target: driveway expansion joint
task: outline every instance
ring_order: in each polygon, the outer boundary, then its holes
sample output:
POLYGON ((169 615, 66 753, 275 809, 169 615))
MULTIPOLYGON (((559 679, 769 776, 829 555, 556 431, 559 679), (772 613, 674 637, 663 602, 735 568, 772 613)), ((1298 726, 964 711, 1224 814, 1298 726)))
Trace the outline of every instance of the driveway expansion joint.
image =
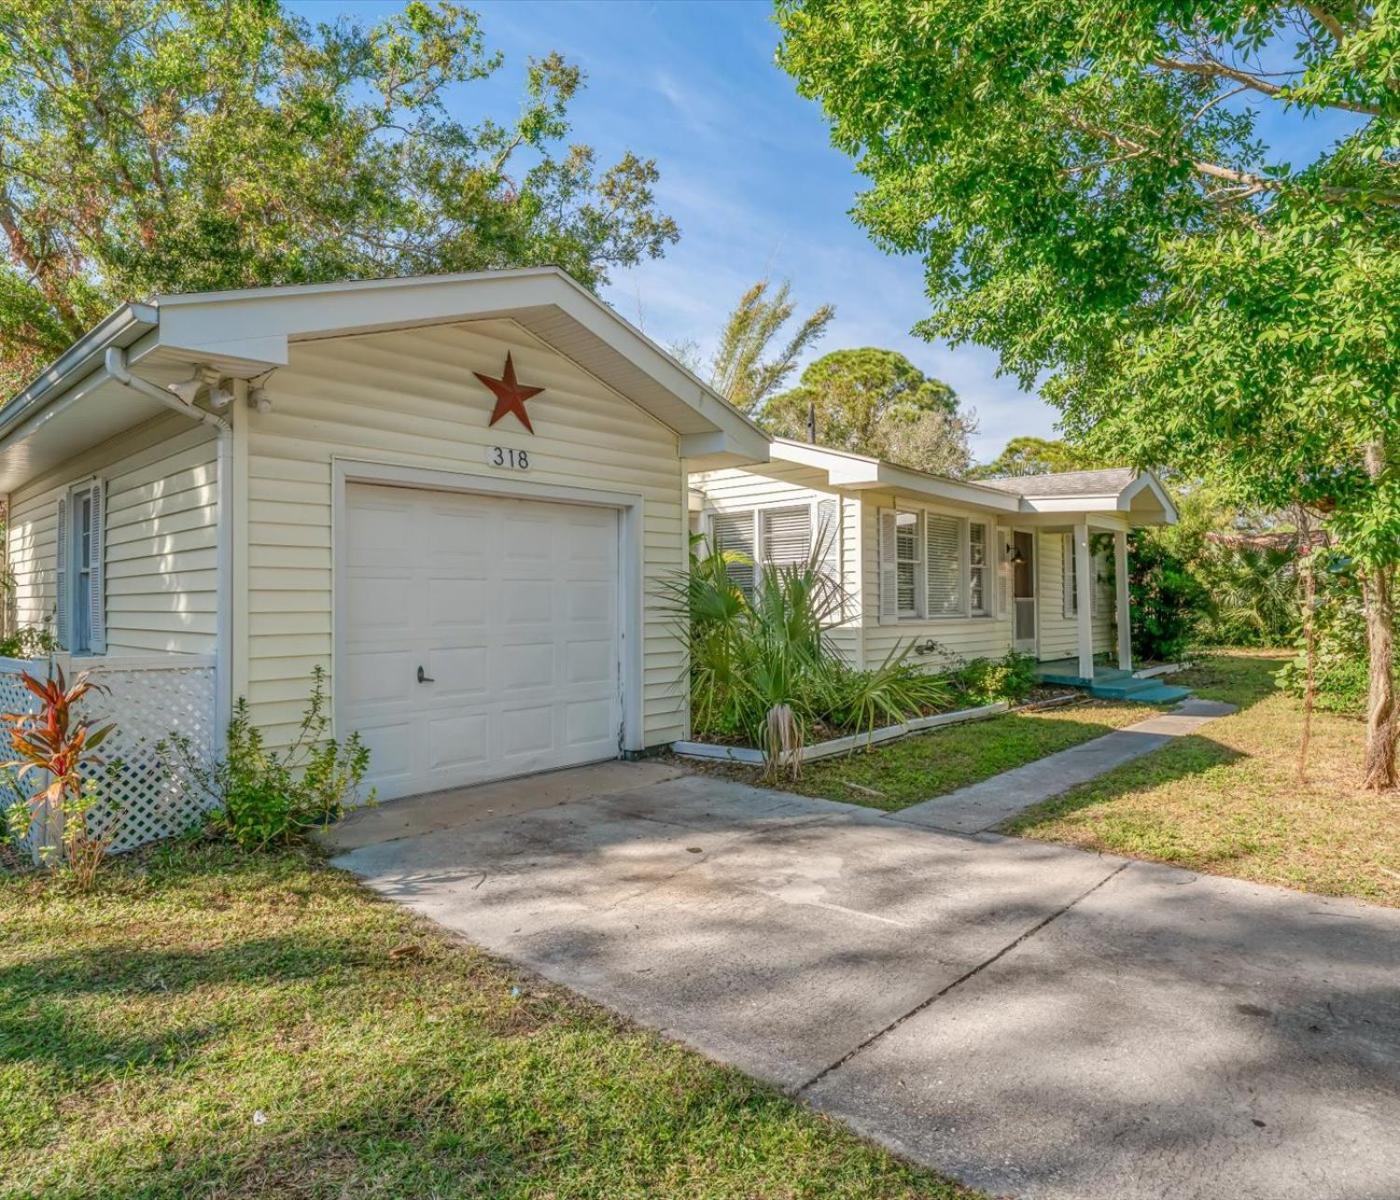
POLYGON ((790 1092, 793 1097, 798 1097, 834 1073, 909 1020, 988 968, 1039 933, 1134 864, 1132 860, 1121 863, 1101 879, 1059 908, 1048 914, 1007 944, 852 1048, 846 1053, 790 1092))

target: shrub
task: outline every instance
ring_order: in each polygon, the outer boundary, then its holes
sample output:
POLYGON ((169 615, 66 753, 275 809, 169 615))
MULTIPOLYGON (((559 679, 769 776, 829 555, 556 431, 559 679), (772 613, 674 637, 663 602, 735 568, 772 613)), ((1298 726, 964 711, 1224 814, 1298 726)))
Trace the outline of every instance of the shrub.
POLYGON ((1133 531, 1130 558, 1130 600, 1132 649, 1135 661, 1177 661, 1185 655, 1196 635, 1199 614, 1206 601, 1205 592, 1192 574, 1186 561, 1148 531, 1133 531))
POLYGON ((1199 631, 1201 637, 1210 644, 1237 646, 1280 646, 1290 644, 1296 637, 1301 620, 1301 592, 1297 555, 1292 549, 1267 546, 1237 546, 1205 542, 1189 568, 1203 590, 1204 614, 1199 631))
POLYGON ((1036 658, 1032 655, 1013 651, 996 660, 982 658, 974 659, 952 672, 950 683, 970 701, 976 704, 985 704, 1003 701, 1014 704, 1024 700, 1036 683, 1036 658))
POLYGON ((31 626, 22 627, 6 637, 0 640, 0 657, 20 659, 32 659, 45 657, 58 649, 57 641, 46 627, 31 626))
POLYGON ((356 732, 343 742, 325 736, 329 726, 324 668, 314 670, 312 691, 294 744, 283 750, 268 749, 261 731, 252 723, 246 700, 240 698, 227 732, 226 754, 213 764, 202 759, 185 736, 171 736, 158 749, 172 777, 212 801, 206 832, 229 839, 248 851, 293 841, 311 828, 328 824, 339 818, 356 796, 368 767, 369 753, 356 732))
POLYGON ((48 775, 49 783, 24 801, 24 813, 31 821, 44 807, 62 823, 59 844, 43 847, 44 855, 67 867, 80 890, 90 889, 117 829, 111 817, 115 810, 104 804, 99 784, 84 774, 104 762, 95 752, 116 727, 111 723, 101 725, 77 715, 78 704, 88 693, 107 690, 92 682, 85 671, 68 684, 60 666, 51 678, 40 680, 26 672, 21 673, 22 685, 39 700, 38 710, 3 714, 0 719, 10 726, 9 737, 14 758, 1 766, 14 772, 19 784, 33 771, 48 775), (100 811, 107 821, 95 821, 100 811))
MULTIPOLYGON (((1319 571, 1321 601, 1315 611, 1315 706, 1324 711, 1359 714, 1365 711, 1369 680, 1364 611, 1359 588, 1353 580, 1343 576, 1329 576, 1319 571)), ((1302 698, 1306 689, 1307 668, 1305 650, 1278 672, 1279 685, 1292 696, 1302 698)))

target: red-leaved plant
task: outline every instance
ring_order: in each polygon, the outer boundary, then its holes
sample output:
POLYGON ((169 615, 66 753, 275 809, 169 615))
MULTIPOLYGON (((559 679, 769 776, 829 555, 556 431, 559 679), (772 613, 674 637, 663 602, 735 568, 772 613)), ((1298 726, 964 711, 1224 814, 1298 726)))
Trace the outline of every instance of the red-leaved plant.
POLYGON ((69 686, 60 667, 55 667, 55 677, 43 681, 25 672, 20 676, 24 685, 40 702, 37 711, 0 714, 0 720, 9 726, 10 748, 14 757, 0 766, 14 770, 21 781, 32 772, 47 772, 51 782, 28 797, 31 820, 44 808, 60 814, 62 822, 60 853, 81 889, 90 888, 113 837, 113 830, 94 836, 89 825, 90 813, 99 799, 96 784, 83 778, 83 767, 102 765, 103 759, 94 752, 116 728, 114 722, 98 726, 93 720, 77 717, 76 706, 89 692, 108 690, 90 680, 88 672, 80 673, 69 686))

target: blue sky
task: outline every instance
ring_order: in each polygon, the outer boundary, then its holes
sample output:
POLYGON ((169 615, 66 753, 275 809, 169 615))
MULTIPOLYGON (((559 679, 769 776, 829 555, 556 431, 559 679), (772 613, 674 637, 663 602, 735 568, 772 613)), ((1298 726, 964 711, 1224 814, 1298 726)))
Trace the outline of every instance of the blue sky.
MULTIPOLYGON (((874 345, 899 349, 928 374, 946 380, 981 419, 973 454, 985 462, 1013 435, 1054 436, 1055 410, 995 372, 996 356, 977 347, 952 348, 915 339, 908 331, 928 311, 918 260, 890 257, 875 249, 847 215, 861 183, 847 158, 830 147, 825 123, 817 106, 798 97, 790 80, 772 61, 778 38, 767 0, 711 0, 702 2, 475 0, 489 46, 505 53, 505 66, 490 80, 464 86, 449 97, 453 115, 469 123, 485 115, 507 120, 520 105, 526 59, 556 49, 585 70, 589 84, 571 108, 573 139, 593 145, 605 165, 629 149, 658 162, 657 204, 680 223, 682 238, 663 258, 616 274, 605 298, 665 346, 693 340, 707 357, 726 313, 747 286, 762 276, 790 280, 802 313, 830 301, 838 310, 825 339, 809 357, 837 348, 874 345)), ((1300 166, 1356 123, 1345 113, 1303 119, 1266 104, 1257 132, 1282 157, 1300 166)), ((312 19, 331 20, 340 12, 373 21, 402 7, 396 0, 293 0, 289 7, 312 19)))
MULTIPOLYGON (((471 84, 453 98, 454 115, 469 121, 480 115, 509 116, 520 102, 525 59, 556 49, 585 70, 589 85, 571 108, 575 139, 593 144, 606 164, 628 149, 657 161, 661 174, 657 203, 680 224, 682 239, 663 258, 617 274, 604 295, 620 312, 665 346, 692 339, 708 354, 724 317, 745 288, 763 275, 790 279, 802 312, 831 301, 838 312, 817 352, 868 344, 899 349, 928 374, 946 380, 981 418, 973 452, 980 459, 992 458, 1009 437, 1024 434, 1053 435, 1054 411, 1008 379, 995 378, 995 356, 978 348, 951 349, 912 337, 908 330, 927 312, 918 260, 889 257, 876 249, 846 215, 861 184, 847 158, 830 147, 820 109, 797 96, 791 80, 772 63, 778 39, 766 0, 702 3, 478 1, 469 5, 481 13, 488 44, 506 54, 505 67, 491 81, 471 84)), ((318 0, 288 5, 304 16, 328 21, 341 12, 372 20, 394 11, 399 4, 318 0)))

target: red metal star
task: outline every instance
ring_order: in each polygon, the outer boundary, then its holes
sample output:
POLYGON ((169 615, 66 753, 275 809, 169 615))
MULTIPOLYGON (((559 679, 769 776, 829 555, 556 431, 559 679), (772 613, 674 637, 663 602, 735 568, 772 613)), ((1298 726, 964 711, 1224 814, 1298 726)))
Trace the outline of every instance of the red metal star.
POLYGON ((489 422, 491 427, 509 413, 514 413, 527 430, 533 434, 533 428, 524 406, 525 401, 546 389, 539 387, 526 387, 518 384, 511 356, 508 351, 501 379, 495 379, 478 372, 473 372, 478 379, 496 395, 496 404, 489 422))

